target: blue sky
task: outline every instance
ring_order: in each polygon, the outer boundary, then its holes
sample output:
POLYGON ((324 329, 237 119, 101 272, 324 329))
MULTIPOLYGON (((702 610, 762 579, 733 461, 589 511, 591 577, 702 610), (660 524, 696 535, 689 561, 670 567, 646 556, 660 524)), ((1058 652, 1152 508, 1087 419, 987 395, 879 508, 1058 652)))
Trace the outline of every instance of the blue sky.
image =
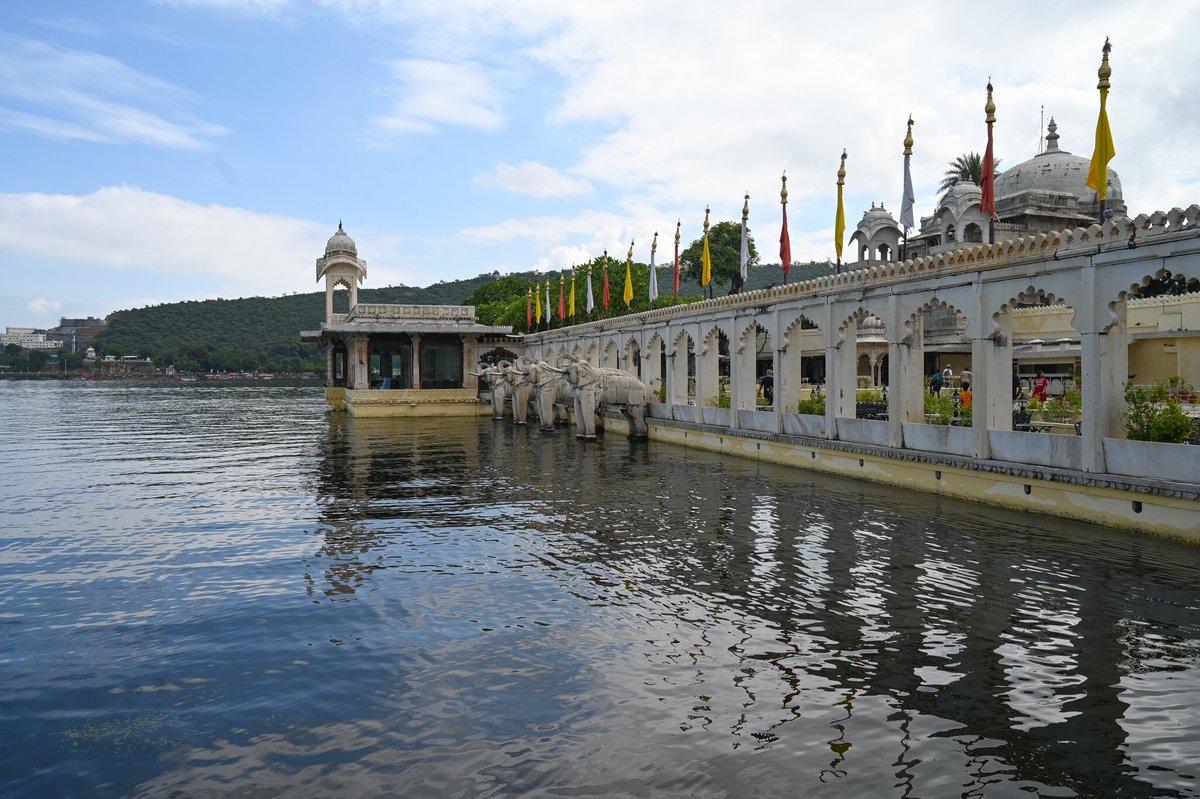
POLYGON ((181 300, 316 291, 314 262, 341 219, 368 264, 367 287, 429 284, 493 271, 558 270, 608 251, 647 261, 652 234, 660 232, 659 263, 669 258, 677 218, 685 246, 699 235, 706 204, 716 220, 739 220, 744 193, 750 193, 750 224, 765 263, 778 259, 780 173, 788 171, 790 235, 795 260, 832 259, 837 157, 847 149, 846 218, 851 229, 873 201, 898 214, 905 119, 916 119, 913 171, 919 213, 929 214, 947 161, 985 145, 984 87, 991 76, 997 101, 996 154, 1010 167, 1037 154, 1042 110, 1057 119, 1062 149, 1090 156, 1097 111, 1096 72, 1104 37, 1113 38, 1110 114, 1125 199, 1132 214, 1200 203, 1200 113, 1196 76, 1200 74, 1200 2, 1089 3, 917 4, 843 3, 820 9, 788 0, 747 3, 658 2, 295 0, 6 0, 0 22, 0 325, 50 327, 59 319, 181 300))

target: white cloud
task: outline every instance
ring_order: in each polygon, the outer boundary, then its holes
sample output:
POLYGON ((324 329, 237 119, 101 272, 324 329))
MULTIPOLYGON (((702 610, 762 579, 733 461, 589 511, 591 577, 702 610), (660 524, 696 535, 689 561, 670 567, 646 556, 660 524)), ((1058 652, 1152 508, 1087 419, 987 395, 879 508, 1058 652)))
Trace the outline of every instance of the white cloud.
POLYGON ((332 231, 312 222, 219 205, 204 206, 130 186, 107 187, 88 195, 0 194, 0 247, 11 256, 27 256, 54 261, 150 272, 194 275, 224 282, 235 296, 281 293, 286 290, 314 291, 315 261, 332 231))
POLYGON ((374 122, 383 129, 399 132, 432 132, 440 125, 460 126, 493 131, 504 123, 498 92, 491 84, 489 73, 480 64, 471 62, 449 62, 409 59, 390 62, 396 86, 390 92, 398 96, 388 114, 376 118, 374 122))
POLYGON ((65 49, 34 40, 0 35, 0 128, 20 130, 54 138, 116 143, 139 143, 158 147, 196 150, 209 148, 211 139, 227 132, 224 127, 194 119, 182 107, 190 101, 190 95, 177 87, 129 67, 119 61, 98 53, 65 49))
POLYGON ((562 198, 584 196, 593 193, 589 181, 571 178, 556 170, 539 162, 526 161, 514 166, 504 163, 499 164, 493 173, 477 175, 473 182, 478 186, 499 188, 505 191, 542 198, 562 198))
POLYGON ((28 301, 26 304, 27 309, 36 315, 41 316, 49 314, 56 314, 61 308, 61 303, 57 301, 43 298, 35 298, 28 301))

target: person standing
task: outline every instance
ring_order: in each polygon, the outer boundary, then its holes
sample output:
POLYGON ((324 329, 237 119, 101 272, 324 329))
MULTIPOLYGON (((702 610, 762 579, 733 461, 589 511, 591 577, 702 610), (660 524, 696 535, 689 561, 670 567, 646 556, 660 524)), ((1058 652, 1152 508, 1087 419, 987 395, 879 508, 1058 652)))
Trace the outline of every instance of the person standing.
POLYGON ((765 400, 768 405, 773 405, 774 378, 772 369, 767 369, 765 373, 760 380, 760 384, 765 400))
POLYGON ((930 375, 929 380, 930 393, 936 397, 940 397, 940 391, 942 387, 943 378, 941 372, 935 368, 930 375))
POLYGON ((973 381, 973 375, 968 364, 968 366, 963 369, 960 374, 960 382, 963 388, 964 389, 968 388, 973 381))
POLYGON ((1047 394, 1049 387, 1049 380, 1040 369, 1032 382, 1031 397, 1043 402, 1047 399, 1047 394))

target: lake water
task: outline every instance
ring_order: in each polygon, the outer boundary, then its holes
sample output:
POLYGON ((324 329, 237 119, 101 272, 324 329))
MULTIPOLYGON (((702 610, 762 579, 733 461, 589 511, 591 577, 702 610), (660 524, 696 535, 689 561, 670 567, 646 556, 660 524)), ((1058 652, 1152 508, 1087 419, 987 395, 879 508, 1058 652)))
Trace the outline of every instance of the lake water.
POLYGON ((1030 797, 1198 797, 1200 788, 1200 549, 1095 528, 615 436, 593 445, 485 419, 419 421, 354 419, 326 413, 321 389, 4 382, 0 384, 0 795, 7 797, 1030 797))

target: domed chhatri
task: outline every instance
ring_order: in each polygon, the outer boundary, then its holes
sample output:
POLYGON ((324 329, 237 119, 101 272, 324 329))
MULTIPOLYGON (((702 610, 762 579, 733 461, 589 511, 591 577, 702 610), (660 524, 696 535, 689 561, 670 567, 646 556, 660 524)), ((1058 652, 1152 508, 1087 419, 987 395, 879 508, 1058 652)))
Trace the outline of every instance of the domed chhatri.
MULTIPOLYGON (((1095 220, 1098 209, 1097 193, 1086 185, 1090 162, 1089 158, 1075 155, 1059 147, 1056 121, 1052 117, 1047 127, 1046 149, 1032 158, 1005 171, 996 180, 997 205, 1011 212, 1032 205, 1059 205, 1049 202, 1051 195, 1066 195, 1073 199, 1073 204, 1066 196, 1059 200, 1068 200, 1062 210, 1076 212, 1080 221, 1095 220)), ((1123 214, 1125 210, 1119 176, 1114 170, 1108 169, 1108 207, 1118 214, 1123 214)))
POLYGON ((326 322, 331 321, 335 318, 334 307, 334 293, 339 286, 349 290, 349 308, 353 308, 357 303, 357 289, 367 275, 367 261, 358 258, 356 243, 344 230, 340 219, 338 229, 328 240, 323 257, 316 259, 316 277, 318 281, 326 279, 326 322))
MULTIPOLYGON (((1097 192, 1086 185, 1090 164, 1090 158, 1078 156, 1060 148, 1057 122, 1052 117, 1047 126, 1045 151, 995 176, 996 229, 1004 237, 1053 232, 1090 225, 1100 216, 1097 192)), ((952 250, 964 245, 983 243, 988 224, 980 208, 982 189, 971 181, 960 181, 940 198, 932 215, 920 218, 919 233, 908 238, 908 257, 918 257, 952 250)), ((1127 216, 1119 175, 1109 168, 1106 210, 1117 216, 1127 216)))
POLYGON ((325 250, 325 256, 329 257, 336 254, 348 254, 357 256, 357 250, 356 243, 344 230, 340 219, 338 229, 328 240, 325 250))

